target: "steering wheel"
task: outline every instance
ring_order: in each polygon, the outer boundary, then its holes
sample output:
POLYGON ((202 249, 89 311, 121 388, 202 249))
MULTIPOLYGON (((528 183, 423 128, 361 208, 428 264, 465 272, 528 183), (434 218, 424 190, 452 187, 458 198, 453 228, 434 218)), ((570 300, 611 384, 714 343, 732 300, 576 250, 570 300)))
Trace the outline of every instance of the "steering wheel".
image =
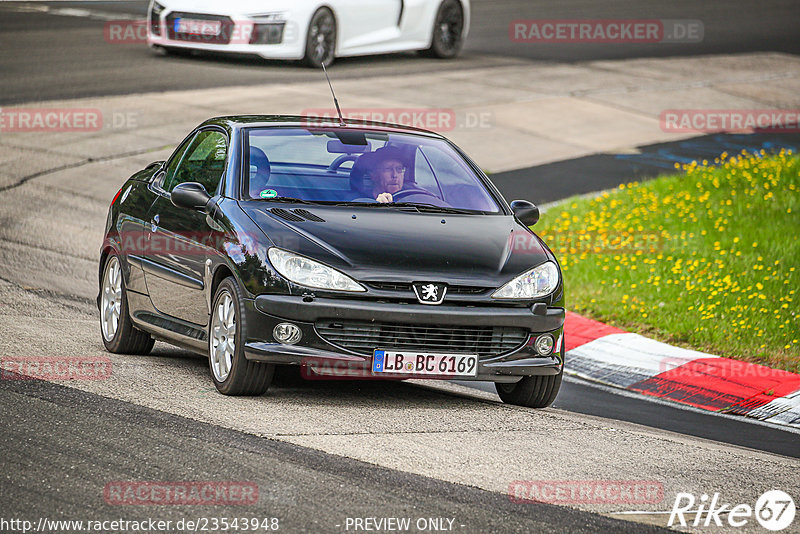
POLYGON ((327 172, 333 172, 338 171, 341 165, 348 161, 356 161, 359 156, 354 154, 344 154, 339 156, 332 162, 331 162, 327 168, 327 172))
POLYGON ((414 195, 424 195, 432 197, 439 201, 442 201, 438 196, 427 190, 419 188, 412 188, 410 189, 404 189, 392 194, 393 201, 396 202, 401 201, 407 197, 414 195))

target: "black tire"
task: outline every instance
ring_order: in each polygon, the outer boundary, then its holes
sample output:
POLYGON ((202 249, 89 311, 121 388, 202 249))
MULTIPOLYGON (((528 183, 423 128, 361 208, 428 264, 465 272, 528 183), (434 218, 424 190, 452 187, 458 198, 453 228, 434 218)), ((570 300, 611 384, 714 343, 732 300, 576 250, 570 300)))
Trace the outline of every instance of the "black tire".
POLYGON ((119 316, 116 329, 112 337, 108 340, 102 324, 104 310, 102 294, 106 285, 106 278, 109 274, 109 268, 115 261, 121 270, 122 265, 117 254, 112 252, 105 258, 100 283, 101 298, 100 302, 101 324, 101 338, 106 349, 111 353, 143 355, 149 354, 153 347, 155 340, 147 333, 135 327, 130 318, 128 310, 127 295, 123 273, 119 273, 120 280, 121 298, 119 298, 119 316))
MULTIPOLYGON (((525 377, 515 384, 502 383, 495 383, 496 390, 502 401, 506 403, 534 408, 545 408, 553 403, 560 389, 563 376, 563 365, 557 375, 532 376, 525 377)), ((562 337, 561 352, 561 362, 565 361, 565 352, 566 342, 562 337)))
POLYGON ((457 56, 463 47, 464 21, 463 8, 459 0, 444 0, 439 7, 434 24, 431 45, 424 53, 429 56, 444 59, 451 59, 457 56))
POLYGON ((513 384, 503 383, 495 383, 496 390, 501 399, 505 403, 533 408, 544 408, 551 405, 554 401, 559 391, 563 375, 563 368, 562 371, 555 375, 535 376, 528 376, 513 384))
POLYGON ((337 34, 336 22, 333 13, 327 8, 324 7, 317 10, 314 14, 309 24, 306 41, 305 54, 302 62, 307 66, 314 68, 322 68, 323 62, 326 67, 332 64, 335 58, 335 54, 337 34))
POLYGON ((241 291, 234 277, 228 277, 220 283, 215 293, 208 327, 209 349, 209 371, 218 391, 224 395, 239 396, 256 396, 264 394, 272 383, 275 365, 246 360, 244 353, 244 344, 242 340, 246 339, 247 324, 241 291), (219 378, 215 373, 212 360, 214 339, 212 338, 214 321, 213 315, 218 312, 219 305, 227 294, 233 302, 235 328, 234 349, 231 360, 231 365, 227 376, 219 378))

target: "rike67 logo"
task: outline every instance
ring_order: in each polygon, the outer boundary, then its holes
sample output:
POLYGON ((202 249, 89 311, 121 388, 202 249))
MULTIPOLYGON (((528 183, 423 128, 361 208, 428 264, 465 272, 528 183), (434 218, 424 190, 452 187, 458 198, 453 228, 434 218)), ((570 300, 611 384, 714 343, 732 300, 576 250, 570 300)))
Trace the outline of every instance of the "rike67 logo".
POLYGON ((677 526, 707 527, 716 526, 744 527, 754 519, 764 528, 771 531, 780 531, 785 529, 793 523, 796 513, 796 504, 790 495, 780 490, 770 490, 762 494, 757 500, 754 507, 749 504, 736 504, 726 503, 722 501, 719 493, 715 493, 710 498, 708 494, 702 494, 698 499, 691 493, 678 493, 672 508, 667 525, 668 527, 677 526))

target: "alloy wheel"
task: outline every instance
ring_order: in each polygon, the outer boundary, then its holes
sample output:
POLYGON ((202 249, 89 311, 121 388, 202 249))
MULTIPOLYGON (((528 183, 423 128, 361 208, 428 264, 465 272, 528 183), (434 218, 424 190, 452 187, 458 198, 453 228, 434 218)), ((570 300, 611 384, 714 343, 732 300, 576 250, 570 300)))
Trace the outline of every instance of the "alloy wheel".
POLYGON ((102 290, 101 309, 102 316, 101 321, 102 333, 105 340, 110 341, 115 337, 119 324, 122 301, 122 275, 119 260, 115 257, 111 257, 107 263, 104 273, 102 290))
POLYGON ((229 291, 224 291, 218 297, 213 315, 212 314, 210 345, 211 369, 217 381, 224 382, 230 373, 235 352, 236 334, 236 316, 235 303, 229 291))
POLYGON ((461 9, 457 2, 454 2, 444 5, 437 21, 437 35, 440 47, 443 52, 451 52, 458 49, 461 40, 463 24, 463 14, 461 9))
POLYGON ((329 64, 330 62, 334 47, 335 31, 335 23, 331 14, 326 11, 322 11, 315 18, 310 29, 310 41, 312 45, 312 58, 315 62, 329 64))

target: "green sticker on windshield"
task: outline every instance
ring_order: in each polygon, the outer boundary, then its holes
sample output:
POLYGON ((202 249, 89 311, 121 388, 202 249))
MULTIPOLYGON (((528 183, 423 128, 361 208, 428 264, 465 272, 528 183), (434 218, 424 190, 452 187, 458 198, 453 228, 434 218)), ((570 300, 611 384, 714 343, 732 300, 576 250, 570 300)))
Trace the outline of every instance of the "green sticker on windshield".
POLYGON ((260 197, 265 199, 274 198, 278 196, 278 195, 277 191, 270 189, 265 189, 267 190, 262 190, 260 193, 260 197))

